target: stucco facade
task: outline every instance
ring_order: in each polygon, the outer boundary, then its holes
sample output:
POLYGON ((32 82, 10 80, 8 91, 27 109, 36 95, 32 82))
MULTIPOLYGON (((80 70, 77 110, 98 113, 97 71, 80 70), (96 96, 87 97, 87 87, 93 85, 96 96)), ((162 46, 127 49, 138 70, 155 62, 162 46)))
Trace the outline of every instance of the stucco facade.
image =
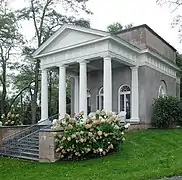
POLYGON ((42 79, 41 102, 41 120, 48 118, 48 110, 47 73, 50 68, 57 68, 59 72, 59 110, 60 118, 64 117, 66 110, 66 74, 72 77, 71 90, 71 104, 72 114, 84 111, 85 116, 90 112, 94 112, 98 109, 104 109, 107 111, 112 111, 118 113, 121 111, 127 111, 127 121, 138 124, 151 124, 151 114, 153 100, 160 95, 165 95, 180 96, 180 79, 177 75, 179 70, 176 64, 176 50, 150 28, 146 24, 126 30, 114 35, 107 32, 68 25, 66 25, 61 28, 38 49, 34 52, 34 57, 41 60, 42 79))

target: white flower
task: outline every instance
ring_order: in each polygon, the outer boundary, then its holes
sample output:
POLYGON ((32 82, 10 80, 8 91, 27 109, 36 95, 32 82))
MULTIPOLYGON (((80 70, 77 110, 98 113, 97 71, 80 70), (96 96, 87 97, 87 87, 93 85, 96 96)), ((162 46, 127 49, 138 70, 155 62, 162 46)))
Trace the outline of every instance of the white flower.
POLYGON ((71 137, 68 137, 67 140, 70 141, 71 141, 71 137))
POLYGON ((125 138, 123 136, 122 141, 125 141, 125 138))
POLYGON ((118 129, 116 130, 120 129, 118 125, 116 125, 115 124, 114 129, 118 129))
POLYGON ((110 110, 107 114, 108 116, 112 116, 113 114, 112 110, 111 112, 110 110))
POLYGON ((14 124, 16 122, 12 121, 11 124, 14 124))
POLYGON ((54 127, 57 123, 57 119, 54 119, 52 123, 52 124, 54 127))
POLYGON ((18 114, 17 113, 15 117, 19 118, 20 115, 18 114))
POLYGON ((100 114, 100 110, 98 110, 97 109, 96 114, 100 114))
POLYGON ((100 137, 102 135, 102 131, 98 131, 97 133, 100 137))
POLYGON ((2 119, 5 118, 5 114, 2 114, 1 117, 2 119))
POLYGON ((103 149, 99 148, 99 152, 103 152, 103 149))
POLYGON ((130 124, 131 123, 128 123, 124 126, 127 130, 129 128, 130 124))
POLYGON ((124 132, 120 133, 123 135, 124 135, 124 132))

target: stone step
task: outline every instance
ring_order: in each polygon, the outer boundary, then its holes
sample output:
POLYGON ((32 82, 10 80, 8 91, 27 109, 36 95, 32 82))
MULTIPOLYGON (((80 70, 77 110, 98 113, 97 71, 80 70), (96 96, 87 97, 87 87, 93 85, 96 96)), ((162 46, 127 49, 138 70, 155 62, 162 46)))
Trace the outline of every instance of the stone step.
POLYGON ((17 158, 30 160, 35 161, 39 161, 39 157, 34 157, 24 156, 20 155, 22 156, 18 155, 10 154, 4 153, 0 153, 0 156, 9 157, 17 158))
POLYGON ((23 144, 34 145, 39 145, 39 141, 28 141, 22 140, 24 141, 21 141, 17 144, 19 145, 23 144))
POLYGON ((27 148, 39 149, 39 145, 34 145, 24 144, 22 143, 18 145, 18 147, 27 148))

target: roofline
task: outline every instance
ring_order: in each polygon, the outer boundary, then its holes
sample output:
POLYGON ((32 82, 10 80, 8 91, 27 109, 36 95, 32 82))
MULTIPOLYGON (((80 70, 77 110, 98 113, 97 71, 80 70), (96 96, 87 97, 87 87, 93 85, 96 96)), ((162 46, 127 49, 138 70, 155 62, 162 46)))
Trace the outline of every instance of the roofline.
POLYGON ((35 55, 34 54, 33 58, 38 58, 50 55, 56 53, 57 53, 68 50, 79 47, 90 44, 100 42, 105 40, 109 40, 111 39, 118 43, 122 44, 124 46, 129 48, 135 52, 140 53, 140 49, 136 47, 131 44, 121 40, 122 39, 116 38, 118 37, 114 37, 111 35, 103 37, 102 38, 96 39, 89 41, 74 45, 69 46, 64 48, 58 49, 55 50, 47 53, 35 55))
POLYGON ((80 26, 73 25, 69 24, 64 24, 64 25, 60 27, 56 32, 55 30, 55 33, 51 36, 38 48, 33 52, 33 56, 36 56, 42 51, 61 33, 66 29, 70 29, 84 32, 88 32, 90 30, 91 32, 89 33, 101 36, 104 36, 102 37, 110 35, 110 33, 105 31, 97 30, 99 29, 88 28, 80 26))
POLYGON ((161 55, 155 52, 150 49, 143 49, 145 50, 141 50, 140 54, 148 53, 149 54, 155 57, 164 63, 171 67, 177 71, 180 71, 179 67, 175 64, 169 61, 161 55))
POLYGON ((120 33, 128 32, 139 28, 145 28, 149 30, 150 32, 156 36, 162 41, 175 51, 177 52, 177 50, 164 39, 151 28, 146 24, 142 24, 142 25, 135 26, 131 28, 122 30, 118 32, 115 33, 116 35, 120 33))

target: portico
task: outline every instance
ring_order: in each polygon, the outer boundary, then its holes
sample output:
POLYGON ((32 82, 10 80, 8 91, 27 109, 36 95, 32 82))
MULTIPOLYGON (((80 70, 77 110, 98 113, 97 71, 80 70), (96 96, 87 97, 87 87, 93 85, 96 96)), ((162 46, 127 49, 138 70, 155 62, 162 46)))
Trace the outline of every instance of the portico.
POLYGON ((107 111, 112 111, 112 70, 112 66, 113 62, 117 62, 119 64, 123 64, 131 67, 132 78, 131 95, 131 117, 132 121, 139 122, 138 111, 138 67, 136 63, 136 57, 138 49, 136 47, 132 46, 118 38, 114 38, 109 34, 105 32, 78 27, 66 25, 59 30, 34 53, 34 57, 41 59, 41 68, 42 72, 41 87, 41 119, 42 121, 48 118, 48 92, 47 73, 49 68, 54 67, 59 67, 59 112, 60 118, 64 117, 66 113, 66 71, 69 75, 69 67, 75 64, 79 65, 78 72, 72 74, 74 77, 74 103, 74 111, 75 113, 83 111, 85 116, 87 116, 87 102, 88 76, 88 68, 93 61, 97 61, 99 59, 103 60, 103 65, 100 69, 103 73, 103 83, 104 95, 103 93, 104 100, 103 105, 103 109, 107 111), (69 44, 65 46, 64 42, 68 42, 72 43, 71 39, 73 35, 77 37, 76 41, 80 40, 84 42, 78 42, 74 44, 69 44), (58 39, 62 39, 62 44, 60 40, 58 43, 58 39), (82 39, 79 38, 80 35, 82 39))
MULTIPOLYGON (((71 103, 74 103, 74 107, 73 112, 77 113, 83 111, 85 116, 89 115, 88 114, 87 109, 88 111, 87 96, 88 85, 87 78, 88 80, 87 74, 89 73, 87 70, 91 63, 88 59, 87 60, 83 60, 79 62, 74 63, 78 63, 79 69, 79 73, 71 74, 74 79, 74 101, 71 103)), ((112 70, 112 64, 114 60, 115 62, 114 58, 108 55, 102 58, 103 64, 103 87, 104 91, 103 98, 104 100, 103 105, 103 109, 107 111, 113 111, 112 104, 112 70)), ((69 65, 67 64, 63 64, 58 67, 59 69, 59 112, 60 118, 64 117, 66 113, 66 69, 68 69, 68 74, 70 74, 69 71, 69 65)), ((136 103, 138 100, 138 77, 138 66, 134 66, 129 68, 131 68, 131 71, 132 81, 131 92, 136 91, 132 94, 131 99, 131 104, 135 105, 131 107, 131 118, 132 122, 139 122, 138 111, 138 103, 136 103)), ((47 69, 42 69, 42 80, 41 92, 42 96, 41 101, 41 120, 44 120, 48 118, 48 88, 47 77, 48 69, 46 68, 47 69)))

